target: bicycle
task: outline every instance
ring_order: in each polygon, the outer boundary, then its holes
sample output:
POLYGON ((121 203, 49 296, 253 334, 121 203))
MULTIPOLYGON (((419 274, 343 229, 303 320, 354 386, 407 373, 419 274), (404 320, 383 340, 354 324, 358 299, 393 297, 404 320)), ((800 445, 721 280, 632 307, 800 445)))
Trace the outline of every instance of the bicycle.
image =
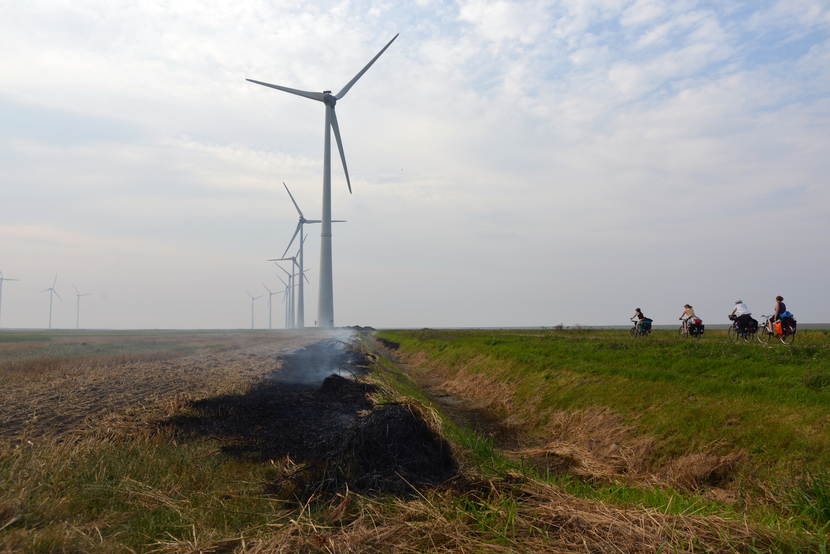
POLYGON ((631 336, 637 337, 644 336, 648 336, 651 332, 651 321, 645 322, 644 320, 643 325, 640 325, 641 321, 633 320, 633 325, 630 331, 631 336))
POLYGON ((750 341, 753 336, 755 336, 758 329, 757 322, 753 319, 749 322, 752 324, 742 327, 738 326, 738 319, 732 321, 732 325, 728 329, 727 334, 730 339, 735 342, 742 341, 746 342, 750 341))
POLYGON ((682 337, 687 336, 695 338, 700 338, 704 332, 704 326, 702 322, 699 318, 693 318, 693 320, 688 320, 681 324, 679 328, 679 335, 682 337))
POLYGON ((789 345, 793 343, 796 335, 797 327, 797 322, 791 318, 787 325, 781 322, 781 334, 778 333, 775 324, 781 321, 772 321, 772 315, 763 315, 764 323, 759 328, 759 332, 757 336, 758 341, 763 344, 768 344, 778 339, 782 344, 789 345))

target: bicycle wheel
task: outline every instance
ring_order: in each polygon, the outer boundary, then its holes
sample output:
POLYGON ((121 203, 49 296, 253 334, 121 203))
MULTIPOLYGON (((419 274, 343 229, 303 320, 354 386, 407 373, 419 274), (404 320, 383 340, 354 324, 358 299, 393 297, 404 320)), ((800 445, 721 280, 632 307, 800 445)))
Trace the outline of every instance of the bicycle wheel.
POLYGON ((682 338, 684 335, 684 329, 682 325, 681 325, 679 329, 679 334, 682 338))
POLYGON ((733 342, 737 340, 737 334, 736 330, 734 326, 730 326, 727 331, 727 336, 729 340, 733 342))
POLYGON ((638 331, 636 327, 632 327, 629 331, 631 336, 634 337, 638 336, 638 331))
POLYGON ((783 335, 784 336, 779 337, 779 340, 783 343, 789 345, 793 343, 794 341, 797 329, 792 329, 792 330, 783 335))
POLYGON ((758 328, 756 333, 756 337, 759 343, 764 344, 770 344, 775 337, 774 333, 769 331, 766 325, 758 328))

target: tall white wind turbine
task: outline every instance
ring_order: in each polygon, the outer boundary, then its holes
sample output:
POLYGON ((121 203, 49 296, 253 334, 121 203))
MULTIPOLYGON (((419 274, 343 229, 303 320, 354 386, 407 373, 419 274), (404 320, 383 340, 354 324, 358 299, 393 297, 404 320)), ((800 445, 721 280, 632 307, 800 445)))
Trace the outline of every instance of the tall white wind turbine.
POLYGON ((318 322, 321 327, 330 328, 334 326, 332 259, 331 204, 331 131, 334 133, 350 194, 351 186, 335 110, 336 101, 343 99, 352 87, 386 50, 398 36, 396 35, 334 96, 331 91, 315 92, 300 90, 246 78, 250 82, 325 103, 325 113, 323 177, 320 274, 318 313, 318 322))
POLYGON ((49 317, 48 328, 51 329, 52 327, 52 319, 53 297, 57 296, 59 300, 62 300, 59 294, 56 290, 55 287, 57 279, 57 273, 54 278, 53 283, 51 287, 44 290, 40 292, 49 292, 49 317))
POLYGON ((19 279, 4 277, 3 273, 4 272, 0 271, 0 327, 2 327, 2 298, 3 286, 6 281, 19 281, 19 279))
MULTIPOLYGON (((295 199, 285 183, 282 182, 299 216, 297 225, 293 235, 282 255, 282 259, 286 259, 285 257, 298 235, 300 236, 300 243, 297 256, 299 265, 299 270, 304 276, 304 243, 307 235, 303 231, 304 224, 312 224, 321 223, 321 220, 310 220, 305 218, 303 213, 295 199)), ((296 324, 298 328, 304 328, 304 282, 308 278, 299 280, 298 292, 297 295, 296 324)), ((332 220, 332 223, 347 222, 344 220, 332 220)))
POLYGON ((80 297, 88 296, 92 293, 81 293, 73 283, 73 288, 76 294, 76 329, 79 329, 79 324, 80 302, 80 297))

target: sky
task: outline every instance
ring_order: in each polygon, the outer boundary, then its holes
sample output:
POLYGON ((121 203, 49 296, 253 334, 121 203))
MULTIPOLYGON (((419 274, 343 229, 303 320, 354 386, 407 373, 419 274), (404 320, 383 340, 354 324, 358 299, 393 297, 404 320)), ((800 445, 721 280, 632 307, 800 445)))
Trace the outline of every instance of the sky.
MULTIPOLYGON (((99 328, 243 328, 250 325, 250 293, 282 288, 268 259, 282 255, 298 218, 281 184, 288 183, 308 219, 319 217, 322 185, 323 105, 245 82, 251 78, 307 90, 339 90, 394 34, 401 35, 336 107, 354 192, 350 196, 336 155, 333 161, 333 216, 349 221, 333 227, 335 323, 396 327, 581 325, 624 324, 637 306, 658 323, 674 323, 687 302, 709 323, 723 323, 736 298, 744 299, 756 314, 769 312, 775 295, 781 294, 800 322, 830 322, 830 247, 830 3, 825 0, 536 0, 301 1, 0 0, 0 272, 19 280, 3 287, 3 327, 46 327, 48 318, 48 288, 57 273, 54 327, 75 326, 75 285, 82 293, 81 326, 99 328)), ((310 225, 307 249, 306 321, 316 321, 320 229, 310 225)), ((255 326, 267 326, 266 303, 255 301, 255 326)), ((274 297, 273 326, 284 323, 281 299, 274 297)))

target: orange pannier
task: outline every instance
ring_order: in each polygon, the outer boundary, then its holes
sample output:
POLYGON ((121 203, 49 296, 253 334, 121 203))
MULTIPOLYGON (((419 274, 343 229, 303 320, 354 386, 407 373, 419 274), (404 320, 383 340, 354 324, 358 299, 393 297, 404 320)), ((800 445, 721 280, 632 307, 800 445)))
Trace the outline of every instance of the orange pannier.
POLYGON ((783 328, 781 320, 774 322, 774 327, 775 333, 778 337, 783 335, 783 328))

